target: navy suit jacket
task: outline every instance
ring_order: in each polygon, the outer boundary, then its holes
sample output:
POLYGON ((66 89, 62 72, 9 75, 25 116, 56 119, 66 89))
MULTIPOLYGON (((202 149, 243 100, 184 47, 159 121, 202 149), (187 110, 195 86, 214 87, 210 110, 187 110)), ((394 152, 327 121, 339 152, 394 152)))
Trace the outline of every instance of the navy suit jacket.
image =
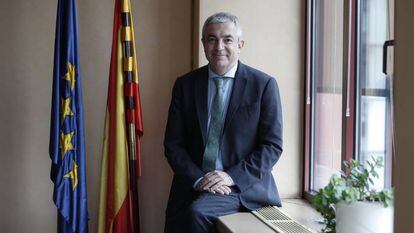
MULTIPOLYGON (((235 189, 239 191, 242 205, 251 210, 267 205, 281 206, 278 191, 271 173, 273 167, 278 160, 282 152, 282 116, 279 90, 275 79, 264 73, 239 62, 235 76, 234 83, 227 112, 220 146, 223 166, 223 170, 229 174, 235 183, 235 189)), ((193 188, 193 183, 205 174, 202 170, 202 163, 207 134, 208 109, 207 105, 208 99, 208 67, 204 66, 182 76, 177 79, 173 88, 164 142, 165 154, 174 173, 166 215, 174 214, 179 210, 185 209, 197 196, 197 192, 193 188)))

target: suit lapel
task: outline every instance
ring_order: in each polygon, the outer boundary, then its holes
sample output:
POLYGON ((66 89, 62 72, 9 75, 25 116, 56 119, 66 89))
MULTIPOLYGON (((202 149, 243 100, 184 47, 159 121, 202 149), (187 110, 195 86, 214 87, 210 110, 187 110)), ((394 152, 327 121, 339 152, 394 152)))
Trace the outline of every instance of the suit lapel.
POLYGON ((197 113, 203 139, 203 143, 205 146, 207 134, 208 107, 208 69, 206 65, 201 72, 200 76, 195 78, 195 84, 194 93, 197 113))
POLYGON ((244 65, 240 62, 239 61, 237 70, 235 76, 234 83, 227 112, 226 117, 224 128, 224 132, 231 121, 243 98, 244 93, 246 84, 246 79, 244 69, 244 65))

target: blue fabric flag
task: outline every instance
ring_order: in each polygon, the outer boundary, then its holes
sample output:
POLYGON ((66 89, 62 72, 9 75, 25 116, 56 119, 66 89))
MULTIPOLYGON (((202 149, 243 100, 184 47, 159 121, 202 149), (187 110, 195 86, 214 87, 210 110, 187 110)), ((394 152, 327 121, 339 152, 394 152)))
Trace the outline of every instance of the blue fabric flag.
POLYGON ((52 99, 50 137, 50 144, 49 151, 52 162, 51 171, 51 179, 54 184, 54 188, 53 199, 58 211, 58 223, 57 225, 59 233, 88 233, 88 227, 87 194, 86 187, 85 151, 84 134, 84 127, 79 56, 76 0, 58 0, 56 27, 52 99))

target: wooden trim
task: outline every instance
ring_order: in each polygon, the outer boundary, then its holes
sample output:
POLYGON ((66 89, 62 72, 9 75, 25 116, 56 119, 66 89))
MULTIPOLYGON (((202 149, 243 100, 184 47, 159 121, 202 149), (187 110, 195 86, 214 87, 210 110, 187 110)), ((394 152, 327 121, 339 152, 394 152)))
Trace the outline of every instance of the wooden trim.
POLYGON ((199 67, 199 47, 200 37, 199 33, 200 25, 200 0, 193 0, 192 3, 192 11, 191 18, 192 16, 191 23, 191 31, 192 39, 191 44, 192 42, 191 53, 191 65, 192 69, 195 69, 199 67))
MULTIPOLYGON (((343 131, 342 136, 342 160, 347 160, 348 162, 351 158, 355 158, 355 129, 356 125, 355 116, 355 106, 356 100, 355 95, 356 61, 356 28, 357 23, 356 19, 357 11, 357 0, 351 0, 349 1, 345 1, 344 10, 344 40, 343 67, 344 71, 343 82, 343 93, 345 93, 343 100, 343 118, 342 127, 343 131)), ((342 170, 346 169, 342 163, 342 170)))
MULTIPOLYGON (((388 111, 390 119, 390 124, 387 125, 388 129, 390 142, 388 142, 389 153, 387 153, 386 158, 387 163, 386 168, 388 171, 388 175, 392 177, 386 179, 386 186, 392 187, 394 186, 395 168, 394 170, 395 164, 395 117, 394 113, 395 111, 394 104, 394 100, 390 99, 390 106, 388 107, 388 111)), ((389 40, 394 40, 395 10, 395 0, 388 0, 389 28, 389 40)), ((392 65, 392 71, 391 75, 390 84, 391 91, 395 90, 393 86, 394 74, 394 65, 392 65)), ((392 99, 394 95, 390 93, 390 97, 392 99)), ((392 62, 394 62, 394 58, 393 56, 392 62)))
POLYGON ((303 152, 304 156, 303 163, 303 190, 302 195, 305 199, 306 194, 310 189, 310 179, 311 153, 310 136, 311 130, 311 75, 311 41, 312 37, 311 33, 312 11, 312 0, 306 0, 306 14, 305 23, 306 27, 305 48, 305 87, 304 106, 305 110, 304 115, 304 122, 303 122, 305 130, 304 131, 304 145, 303 152))
POLYGON ((306 191, 304 192, 303 193, 303 199, 307 200, 309 203, 312 203, 313 196, 317 193, 313 191, 306 191))
POLYGON ((350 63, 350 93, 353 93, 348 97, 350 97, 349 101, 350 115, 347 119, 347 126, 346 130, 347 134, 346 153, 346 160, 350 160, 351 158, 355 158, 355 142, 356 134, 355 136, 356 128, 356 116, 355 105, 357 100, 356 95, 356 86, 355 84, 357 71, 356 67, 357 61, 357 46, 356 42, 357 24, 357 0, 351 0, 351 7, 352 11, 350 23, 351 25, 351 30, 349 40, 351 41, 350 46, 351 44, 350 63))

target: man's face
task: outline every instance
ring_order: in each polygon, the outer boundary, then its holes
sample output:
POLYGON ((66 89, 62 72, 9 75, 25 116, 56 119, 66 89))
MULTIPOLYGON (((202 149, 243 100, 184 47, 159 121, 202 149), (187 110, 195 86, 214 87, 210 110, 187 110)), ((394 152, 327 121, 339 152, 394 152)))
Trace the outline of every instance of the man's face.
POLYGON ((216 73, 220 75, 224 74, 231 68, 235 65, 238 60, 241 49, 243 47, 244 41, 237 36, 237 31, 233 22, 228 22, 224 23, 211 24, 205 27, 205 36, 203 40, 204 51, 207 59, 209 62, 210 68, 216 73))

